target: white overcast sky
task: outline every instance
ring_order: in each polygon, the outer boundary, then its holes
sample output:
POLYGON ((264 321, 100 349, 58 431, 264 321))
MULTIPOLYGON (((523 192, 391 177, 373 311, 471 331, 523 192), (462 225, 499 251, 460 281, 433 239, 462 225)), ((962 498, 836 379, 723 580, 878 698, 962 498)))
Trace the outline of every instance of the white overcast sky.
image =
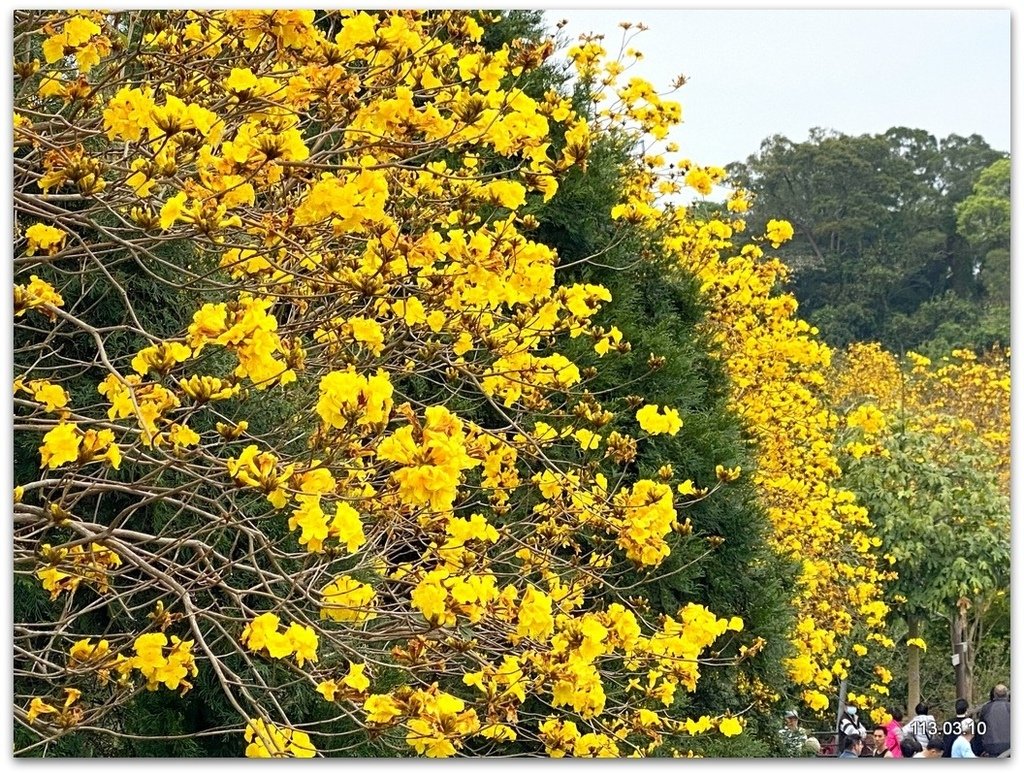
POLYGON ((809 10, 741 10, 645 9, 601 10, 547 10, 551 28, 560 18, 570 21, 563 31, 571 41, 582 32, 603 33, 609 54, 618 51, 622 36, 621 21, 643 22, 649 28, 630 43, 645 56, 631 72, 648 80, 660 91, 667 90, 677 74, 687 75, 688 83, 672 96, 683 105, 683 124, 671 133, 682 155, 699 163, 723 165, 755 153, 763 139, 778 132, 795 141, 806 139, 810 127, 825 127, 849 134, 878 133, 896 125, 925 129, 936 136, 980 134, 997 150, 1010 150, 1010 12, 1006 10, 809 10))

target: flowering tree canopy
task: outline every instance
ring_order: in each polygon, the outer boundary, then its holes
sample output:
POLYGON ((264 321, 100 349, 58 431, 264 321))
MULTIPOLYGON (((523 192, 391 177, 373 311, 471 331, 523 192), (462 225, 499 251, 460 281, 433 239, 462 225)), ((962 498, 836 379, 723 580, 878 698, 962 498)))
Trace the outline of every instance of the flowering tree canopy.
MULTIPOLYGON (((16 712, 42 745, 83 727, 117 729, 116 713, 147 692, 215 691, 230 703, 248 756, 343 754, 372 741, 379 751, 437 756, 497 750, 510 742, 557 756, 645 754, 709 729, 738 735, 743 722, 727 712, 695 719, 664 714, 678 695, 693 691, 713 647, 744 626, 694 603, 660 614, 629 592, 628 573, 655 573, 684 535, 682 510, 719 489, 729 475, 675 489, 668 480, 638 477, 628 466, 648 437, 679 432, 679 411, 621 390, 598 396, 587 389, 601 360, 630 350, 620 331, 592 321, 611 296, 600 284, 558 284, 556 250, 530 238, 532 206, 551 200, 567 170, 584 168, 592 140, 590 123, 559 93, 533 98, 515 84, 552 54, 550 42, 482 46, 486 13, 337 13, 318 25, 312 11, 19 13, 16 26, 16 431, 37 437, 39 474, 19 479, 15 497, 15 569, 50 593, 51 612, 19 625, 16 640, 18 686, 32 686, 16 712), (187 309, 147 309, 142 279, 187 309), (591 344, 572 360, 559 350, 576 339, 591 344), (292 698, 312 694, 323 704, 312 713, 292 698)), ((646 92, 645 128, 657 129, 673 114, 646 92)))

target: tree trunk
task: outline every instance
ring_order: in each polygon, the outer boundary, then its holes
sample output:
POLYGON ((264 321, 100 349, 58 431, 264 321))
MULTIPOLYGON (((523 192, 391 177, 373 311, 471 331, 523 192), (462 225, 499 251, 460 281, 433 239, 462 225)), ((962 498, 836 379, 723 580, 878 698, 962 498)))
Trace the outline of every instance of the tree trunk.
POLYGON ((967 602, 962 599, 951 622, 951 639, 952 651, 955 661, 955 676, 957 697, 966 699, 969 704, 973 704, 973 691, 970 646, 967 628, 967 602))
MULTIPOLYGON (((920 702, 920 657, 921 649, 915 645, 910 645, 908 649, 907 673, 908 677, 907 718, 912 718, 915 714, 916 705, 920 702)), ((921 629, 921 618, 915 615, 907 616, 908 639, 919 638, 921 629)))

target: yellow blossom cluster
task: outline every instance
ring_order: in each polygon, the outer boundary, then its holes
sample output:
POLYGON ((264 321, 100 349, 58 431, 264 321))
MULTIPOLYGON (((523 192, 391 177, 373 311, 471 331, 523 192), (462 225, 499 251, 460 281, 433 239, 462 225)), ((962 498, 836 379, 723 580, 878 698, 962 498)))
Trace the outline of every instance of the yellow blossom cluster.
POLYGON ((312 628, 294 622, 283 631, 279 629, 281 622, 278 616, 269 612, 260 615, 247 624, 241 633, 241 641, 250 650, 256 652, 264 652, 273 659, 279 659, 294 656, 298 665, 302 666, 306 660, 317 662, 318 637, 312 628))
POLYGON ((47 23, 42 31, 48 36, 42 47, 42 51, 47 63, 55 63, 68 56, 74 57, 76 68, 86 74, 105 56, 111 52, 111 42, 97 22, 103 17, 97 12, 89 11, 65 17, 59 22, 55 20, 47 23))
POLYGON ((245 750, 245 756, 252 758, 313 758, 316 754, 316 749, 307 733, 300 730, 279 727, 262 719, 252 719, 245 728, 244 737, 248 744, 245 750))
POLYGON ((16 396, 20 391, 31 395, 35 402, 43 405, 46 412, 59 413, 68 406, 69 398, 67 392, 61 385, 55 384, 47 380, 30 380, 26 382, 23 378, 17 378, 14 383, 13 391, 16 396))
MULTIPOLYGON (((795 604, 799 617, 792 639, 795 654, 787 662, 788 671, 804 702, 817 712, 827 708, 829 693, 850 668, 849 639, 863 630, 880 636, 886 611, 880 599, 886 574, 877 567, 877 540, 870 537, 871 526, 864 509, 856 505, 853 494, 842 489, 836 430, 824 389, 832 352, 816 338, 817 331, 796 316, 796 300, 776 290, 788 271, 778 260, 765 257, 764 244, 777 248, 795 234, 791 223, 770 219, 763 234, 742 245, 735 238, 747 228, 744 222, 728 214, 745 212, 749 204, 745 193, 737 190, 729 200, 726 213, 696 218, 684 209, 663 203, 663 197, 676 191, 680 174, 686 184, 704 193, 720 179, 686 159, 670 166, 659 156, 651 156, 632 170, 619 201, 610 212, 613 217, 663 232, 663 247, 676 258, 681 268, 697 276, 713 313, 708 324, 721 348, 720 356, 733 383, 732 403, 757 445, 757 466, 752 479, 774 527, 773 542, 778 551, 801 561, 795 604)), ((880 415, 867 413, 853 421, 877 430, 884 421, 880 415)), ((597 52, 587 59, 588 73, 602 70, 601 54, 597 52)), ((646 416, 636 415, 643 428, 654 419, 654 407, 645 407, 646 416)), ((719 478, 726 482, 739 475, 720 467, 719 478)))
POLYGON ((315 689, 329 702, 334 702, 337 694, 341 692, 346 698, 353 698, 353 695, 362 695, 370 686, 370 679, 365 673, 366 663, 350 663, 349 672, 341 679, 340 683, 333 678, 319 683, 315 689))
POLYGON ((35 309, 52 320, 57 316, 48 306, 61 307, 64 303, 62 296, 55 290, 51 284, 39 278, 35 275, 30 275, 30 281, 25 285, 15 284, 13 293, 14 297, 14 317, 20 317, 28 310, 35 309))
POLYGON ((64 729, 70 728, 80 723, 83 717, 83 707, 77 704, 81 698, 82 692, 75 688, 63 688, 64 700, 60 707, 51 704, 41 697, 33 697, 25 714, 25 720, 30 724, 40 724, 40 718, 46 723, 64 729))
POLYGON ((25 234, 28 244, 24 254, 31 256, 42 250, 49 255, 54 255, 62 248, 68 233, 61 229, 46 225, 38 222, 26 229, 25 234))
MULTIPOLYGON (((615 603, 605 613, 576 616, 558 613, 550 596, 531 586, 517 607, 506 616, 517 624, 513 641, 534 644, 550 643, 550 649, 533 648, 463 676, 464 685, 477 688, 485 701, 486 721, 481 721, 476 710, 434 686, 426 691, 406 687, 366 697, 363 705, 368 723, 386 727, 402 721, 407 731, 406 743, 427 756, 452 756, 467 736, 476 735, 493 740, 515 740, 525 732, 517 722, 519 709, 537 684, 546 688, 553 708, 571 708, 580 718, 609 733, 580 732, 578 723, 549 716, 537 730, 548 754, 556 756, 568 753, 577 756, 618 755, 619 747, 590 746, 591 740, 602 739, 622 745, 637 731, 649 740, 643 749, 630 742, 633 751, 655 752, 669 728, 691 735, 709 731, 713 724, 675 724, 654 710, 642 707, 635 723, 625 714, 605 715, 607 698, 599 666, 601 661, 618 653, 635 667, 637 677, 630 679, 628 690, 636 702, 671 706, 679 686, 691 693, 697 686, 701 653, 726 631, 743 629, 741 619, 719 619, 702 606, 691 604, 678 611, 678 617, 667 617, 659 630, 645 637, 634 613, 615 603), (569 736, 568 746, 558 743, 562 732, 569 736)), ((740 733, 741 721, 729 718, 720 729, 727 736, 740 733)))
POLYGON ((666 433, 674 436, 683 425, 677 410, 664 407, 664 412, 660 414, 657 406, 648 404, 636 411, 636 418, 642 430, 653 435, 666 433))
MULTIPOLYGON (((61 422, 44 435, 42 445, 39 449, 42 466, 51 469, 70 463, 86 463, 96 460, 104 460, 114 469, 119 468, 121 460, 120 447, 114 443, 114 433, 109 429, 96 430, 90 428, 82 434, 76 423, 61 422)), ((64 397, 53 390, 44 388, 45 394, 59 400, 64 397)))
POLYGON ((122 564, 120 556, 115 552, 98 543, 93 542, 87 546, 80 543, 75 543, 67 547, 44 544, 40 550, 40 565, 35 573, 43 588, 51 594, 51 599, 55 599, 62 593, 74 593, 84 581, 102 593, 109 589, 109 572, 122 564))
POLYGON ((353 579, 346 575, 334 580, 321 591, 323 602, 321 613, 322 618, 342 622, 352 621, 361 623, 377 617, 373 607, 376 596, 372 586, 353 579))
POLYGON ((181 687, 183 692, 192 686, 186 679, 187 675, 195 676, 199 674, 192 651, 193 641, 183 641, 176 636, 171 636, 170 640, 162 633, 148 633, 137 638, 133 646, 135 654, 129 661, 131 668, 139 670, 147 682, 147 690, 156 690, 161 684, 172 691, 181 687))
POLYGON ((169 435, 161 430, 171 430, 175 424, 167 415, 181 406, 181 397, 158 382, 145 382, 136 374, 129 374, 123 378, 112 373, 97 385, 97 392, 104 396, 110 405, 107 411, 108 420, 135 418, 139 424, 138 442, 147 447, 164 445, 169 435))
MULTIPOLYGON (((856 505, 853 494, 842 489, 841 472, 836 461, 836 433, 822 390, 831 352, 815 338, 817 331, 795 316, 795 300, 774 290, 786 269, 776 260, 764 258, 761 247, 748 243, 733 258, 719 258, 729 227, 721 221, 718 226, 685 226, 669 241, 685 266, 698 273, 704 284, 704 292, 716 309, 714 325, 734 387, 733 401, 759 445, 754 483, 775 529, 773 539, 778 550, 801 561, 796 600, 798 623, 792 639, 797 654, 786 663, 791 679, 801 688, 803 701, 817 712, 825 709, 834 684, 848 673, 848 639, 863 628, 884 629, 884 606, 880 601, 885 574, 878 569, 865 510, 856 505)), ((769 229, 768 241, 776 242, 792 232, 777 226, 769 229)))
POLYGON ((128 656, 114 649, 107 640, 87 638, 76 641, 68 651, 67 667, 76 674, 82 673, 95 674, 100 686, 106 685, 110 680, 112 671, 118 674, 117 682, 123 684, 129 680, 133 670, 137 670, 145 680, 147 689, 153 692, 162 686, 173 691, 180 689, 183 695, 193 687, 187 678, 199 675, 193 652, 194 641, 184 641, 173 635, 169 638, 163 632, 152 632, 138 636, 131 645, 132 654, 128 656))
POLYGON ((942 450, 954 456, 968 445, 979 442, 992 454, 1003 491, 1009 494, 1010 412, 1009 349, 996 349, 979 355, 970 350, 957 349, 937 362, 911 351, 902 361, 875 343, 855 343, 844 352, 829 375, 829 386, 835 405, 845 412, 847 425, 861 430, 865 439, 855 438, 848 445, 848 450, 857 458, 865 454, 884 454, 884 450, 871 438, 893 423, 905 423, 908 430, 929 432, 943 439, 942 450), (865 423, 867 417, 876 418, 865 423))
MULTIPOLYGON (((198 670, 192 650, 194 642, 156 632, 139 635, 131 645, 132 656, 127 656, 112 648, 108 640, 87 638, 76 641, 69 649, 67 655, 67 671, 71 680, 96 681, 92 685, 106 686, 116 672, 119 687, 130 686, 133 671, 137 670, 143 679, 148 690, 155 691, 162 686, 172 691, 180 689, 183 695, 193 687, 186 678, 198 676, 198 670)), ((33 697, 25 716, 30 724, 43 722, 62 728, 68 728, 83 722, 88 705, 80 702, 83 690, 73 687, 63 687, 65 698, 62 707, 58 708, 39 697, 33 697)))

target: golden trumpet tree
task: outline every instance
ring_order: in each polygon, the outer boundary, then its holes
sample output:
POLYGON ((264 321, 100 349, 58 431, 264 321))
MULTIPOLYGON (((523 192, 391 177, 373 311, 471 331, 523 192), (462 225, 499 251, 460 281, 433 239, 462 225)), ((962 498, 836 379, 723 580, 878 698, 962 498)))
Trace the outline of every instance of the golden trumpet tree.
MULTIPOLYGON (((203 734, 235 735, 235 751, 256 757, 537 752, 554 756, 639 755, 685 751, 693 734, 742 732, 741 707, 694 719, 671 710, 717 660, 718 645, 744 628, 739 616, 693 604, 659 614, 622 580, 627 573, 656 573, 685 531, 682 511, 739 475, 721 466, 718 479, 678 487, 629 472, 638 444, 655 435, 677 433, 685 417, 624 390, 596 396, 587 389, 602 360, 629 351, 620 331, 592 322, 612 297, 600 284, 558 284, 556 250, 529 237, 537 222, 529 207, 550 200, 567 171, 584 168, 599 121, 592 125, 559 93, 530 97, 517 83, 553 54, 551 42, 481 45, 492 16, 462 12, 331 12, 238 9, 225 11, 17 12, 15 20, 15 431, 31 452, 17 462, 13 555, 19 584, 39 585, 53 602, 18 619, 15 635, 15 713, 22 753, 37 751, 85 727, 117 737, 124 712, 163 694, 199 689, 232 709, 234 723, 206 718, 203 734), (575 361, 560 351, 574 339, 591 344, 575 361)), ((678 116, 678 107, 635 85, 627 113, 655 137, 678 116)))

